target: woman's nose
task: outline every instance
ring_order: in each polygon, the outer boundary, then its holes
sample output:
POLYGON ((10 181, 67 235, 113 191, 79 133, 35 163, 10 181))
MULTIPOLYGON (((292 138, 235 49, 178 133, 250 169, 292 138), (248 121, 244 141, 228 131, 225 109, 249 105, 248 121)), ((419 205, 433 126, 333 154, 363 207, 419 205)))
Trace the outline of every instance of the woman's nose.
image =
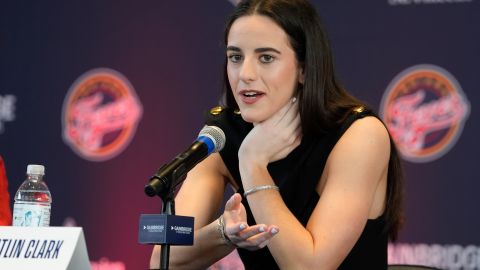
POLYGON ((248 82, 255 81, 257 78, 257 72, 256 68, 255 63, 252 59, 245 59, 243 62, 241 67, 239 76, 242 81, 248 82))

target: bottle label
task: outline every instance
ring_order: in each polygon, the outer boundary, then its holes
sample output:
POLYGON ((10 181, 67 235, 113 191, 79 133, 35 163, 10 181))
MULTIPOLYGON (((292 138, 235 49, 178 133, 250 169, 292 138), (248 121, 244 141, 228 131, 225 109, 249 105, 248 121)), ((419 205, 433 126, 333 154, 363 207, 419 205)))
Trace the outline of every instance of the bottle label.
POLYGON ((14 203, 13 220, 13 226, 28 227, 45 227, 49 226, 50 222, 50 218, 51 206, 49 205, 34 204, 28 203, 14 203))

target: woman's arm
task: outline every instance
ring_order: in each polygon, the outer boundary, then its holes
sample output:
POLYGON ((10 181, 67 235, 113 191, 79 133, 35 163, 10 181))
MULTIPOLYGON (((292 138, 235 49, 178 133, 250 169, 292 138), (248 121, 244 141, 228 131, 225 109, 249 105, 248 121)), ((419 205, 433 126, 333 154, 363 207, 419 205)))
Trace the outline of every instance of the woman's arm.
MULTIPOLYGON (((375 217, 382 214, 386 190, 386 174, 390 152, 388 132, 377 118, 369 117, 356 121, 345 133, 331 152, 317 190, 321 196, 309 220, 306 228, 302 226, 286 206, 279 193, 273 190, 259 191, 248 196, 249 205, 257 222, 279 225, 280 233, 268 243, 268 247, 281 269, 335 269, 340 265, 360 236, 369 217, 375 217)), ((279 129, 271 126, 263 130, 262 123, 254 127, 257 138, 250 138, 245 140, 239 153, 242 182, 245 190, 260 185, 270 185, 274 183, 266 168, 269 161, 283 149, 290 148, 294 141, 289 145, 285 139, 282 141, 282 132, 292 132, 296 129, 295 124, 286 124, 279 129), (280 140, 268 135, 270 133, 279 136, 280 140), (269 158, 264 157, 265 152, 269 153, 269 158), (257 144, 262 140, 262 148, 257 144)), ((280 120, 295 123, 295 117, 286 114, 280 120)))
MULTIPOLYGON (((170 267, 177 269, 204 269, 228 254, 236 247, 226 244, 219 231, 218 221, 216 216, 224 197, 225 186, 231 177, 222 159, 219 154, 213 154, 196 166, 188 175, 175 199, 176 209, 176 215, 194 216, 194 246, 171 246, 170 267)), ((277 226, 261 224, 249 226, 247 222, 245 209, 238 194, 235 194, 227 201, 223 215, 228 218, 230 225, 227 232, 234 234, 240 233, 245 237, 239 238, 232 237, 231 241, 240 247, 252 250, 263 248, 275 234, 270 232, 277 226)), ((151 257, 150 268, 159 268, 161 246, 155 246, 151 257)))

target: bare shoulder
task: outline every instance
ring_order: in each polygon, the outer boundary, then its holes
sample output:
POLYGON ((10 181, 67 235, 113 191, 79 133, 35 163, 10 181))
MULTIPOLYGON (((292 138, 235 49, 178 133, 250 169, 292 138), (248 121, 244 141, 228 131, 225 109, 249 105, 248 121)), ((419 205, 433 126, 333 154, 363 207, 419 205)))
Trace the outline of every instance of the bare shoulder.
POLYGON ((385 143, 389 146, 389 137, 388 132, 386 128, 382 122, 377 118, 373 116, 368 116, 363 118, 359 119, 352 123, 352 124, 347 130, 344 135, 344 137, 354 137, 360 139, 364 139, 368 142, 376 141, 378 143, 385 143))
POLYGON ((383 123, 377 118, 372 116, 368 116, 357 120, 349 127, 337 143, 334 148, 329 158, 329 165, 342 169, 347 165, 351 166, 355 164, 364 168, 370 168, 374 167, 381 170, 387 166, 390 154, 390 140, 388 132, 383 123))

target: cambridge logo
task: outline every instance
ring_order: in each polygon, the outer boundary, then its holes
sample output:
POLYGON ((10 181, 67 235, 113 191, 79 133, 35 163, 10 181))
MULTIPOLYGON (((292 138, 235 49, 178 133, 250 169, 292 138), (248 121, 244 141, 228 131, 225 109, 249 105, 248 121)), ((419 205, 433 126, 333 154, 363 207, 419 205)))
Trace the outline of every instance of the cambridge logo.
POLYGON ((105 68, 99 68, 88 71, 77 79, 70 88, 64 101, 62 115, 63 139, 76 153, 86 159, 94 161, 103 161, 114 157, 125 149, 134 135, 143 110, 134 89, 126 78, 116 71, 105 68))
POLYGON ((403 158, 412 162, 427 162, 435 160, 447 153, 454 145, 461 134, 465 122, 469 114, 470 105, 458 82, 449 72, 437 66, 431 65, 416 65, 405 70, 395 77, 388 87, 382 99, 380 109, 382 117, 390 132, 403 158))

